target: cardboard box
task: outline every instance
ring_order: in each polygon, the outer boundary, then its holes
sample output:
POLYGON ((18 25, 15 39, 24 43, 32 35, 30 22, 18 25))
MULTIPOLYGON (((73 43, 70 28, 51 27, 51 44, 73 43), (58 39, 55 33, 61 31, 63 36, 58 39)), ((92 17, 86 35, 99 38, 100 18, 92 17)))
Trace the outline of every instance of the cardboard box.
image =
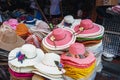
POLYGON ((118 4, 118 0, 96 0, 96 6, 110 6, 117 5, 118 4))

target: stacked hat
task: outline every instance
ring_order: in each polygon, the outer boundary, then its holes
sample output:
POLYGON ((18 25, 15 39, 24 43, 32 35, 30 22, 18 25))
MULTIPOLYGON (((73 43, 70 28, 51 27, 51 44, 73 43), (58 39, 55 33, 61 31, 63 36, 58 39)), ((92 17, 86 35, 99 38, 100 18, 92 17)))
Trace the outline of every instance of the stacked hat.
POLYGON ((74 26, 78 25, 81 20, 82 19, 74 19, 72 15, 66 15, 62 21, 60 21, 62 22, 57 25, 59 27, 63 27, 61 28, 66 27, 72 28, 74 26))
POLYGON ((87 78, 92 75, 92 74, 94 71, 96 64, 96 59, 93 53, 88 51, 86 51, 85 46, 81 43, 75 43, 73 44, 69 47, 69 52, 67 53, 62 54, 61 57, 62 63, 64 66, 64 68, 66 71, 65 75, 72 78, 76 80, 81 79, 87 80, 85 79, 87 78))
POLYGON ((74 35, 78 36, 77 37, 77 41, 83 43, 88 49, 90 46, 91 50, 91 51, 95 52, 99 52, 95 50, 97 49, 95 48, 99 49, 97 48, 102 45, 103 44, 101 44, 104 32, 104 27, 100 25, 94 23, 89 19, 84 19, 82 20, 81 20, 80 24, 76 26, 73 26, 74 32, 75 30, 74 35))
POLYGON ((101 55, 101 54, 103 50, 102 38, 103 38, 104 31, 104 27, 95 23, 94 23, 89 19, 84 19, 82 20, 81 20, 80 24, 76 26, 73 27, 74 31, 75 31, 74 34, 74 36, 75 34, 77 38, 76 41, 79 42, 80 42, 84 44, 87 50, 93 52, 97 60, 96 62, 98 66, 101 62, 101 55), (100 55, 100 56, 96 56, 99 55, 100 55))
POLYGON ((18 47, 22 46, 25 42, 21 37, 17 36, 16 32, 12 29, 11 30, 10 25, 3 24, 0 28, 0 48, 5 50, 10 51, 17 47, 18 47))
POLYGON ((16 30, 16 28, 18 24, 18 20, 16 19, 10 18, 12 19, 7 20, 9 21, 4 21, 3 24, 11 25, 9 26, 14 30, 16 30))
POLYGON ((16 48, 11 51, 10 52, 8 58, 9 72, 11 76, 12 80, 14 79, 15 80, 23 80, 21 79, 27 80, 31 80, 33 75, 32 71, 34 68, 34 64, 38 63, 39 62, 43 59, 44 55, 43 51, 40 49, 35 47, 34 45, 30 44, 24 44, 23 46, 16 48))
POLYGON ((16 30, 15 30, 18 36, 23 37, 21 38, 26 39, 30 34, 28 27, 23 23, 19 23, 17 26, 16 30))
POLYGON ((44 51, 49 52, 54 52, 59 54, 60 53, 63 51, 66 51, 70 45, 74 43, 76 39, 76 38, 73 34, 73 30, 69 28, 57 28, 55 29, 51 32, 44 38, 43 37, 42 43, 42 47, 44 51))
MULTIPOLYGON (((46 53, 42 61, 34 65, 34 66, 36 69, 32 72, 40 76, 42 76, 48 79, 53 80, 64 80, 63 73, 64 75, 65 71, 62 66, 62 64, 60 64, 60 56, 58 54, 52 53, 46 53)), ((33 80, 39 80, 39 78, 36 79, 35 77, 33 80)))

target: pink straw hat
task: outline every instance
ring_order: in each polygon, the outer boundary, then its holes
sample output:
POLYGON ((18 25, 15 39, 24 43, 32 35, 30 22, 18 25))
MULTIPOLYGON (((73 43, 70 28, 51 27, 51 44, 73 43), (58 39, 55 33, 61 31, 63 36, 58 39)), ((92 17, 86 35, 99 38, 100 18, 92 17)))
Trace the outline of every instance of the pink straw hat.
POLYGON ((78 53, 83 54, 85 53, 85 48, 83 44, 77 43, 72 44, 69 48, 69 53, 74 54, 80 54, 78 53))
POLYGON ((92 63, 96 60, 94 54, 91 52, 87 52, 85 49, 84 45, 81 43, 76 43, 72 44, 69 48, 69 53, 65 53, 61 55, 62 62, 64 63, 64 61, 67 62, 71 62, 75 64, 77 64, 83 67, 87 66, 92 63))
POLYGON ((16 19, 11 19, 13 18, 9 19, 10 20, 6 21, 2 23, 5 24, 10 25, 11 28, 15 30, 16 30, 16 28, 18 24, 18 20, 16 19))
POLYGON ((100 25, 98 25, 94 23, 89 19, 83 19, 85 20, 81 20, 80 24, 76 26, 73 27, 74 30, 77 35, 84 36, 92 36, 101 34, 102 31, 103 33, 104 28, 100 25))
POLYGON ((69 28, 57 28, 55 29, 44 38, 42 42, 45 47, 52 50, 60 50, 68 48, 69 46, 75 42, 76 38, 73 34, 73 30, 69 28))

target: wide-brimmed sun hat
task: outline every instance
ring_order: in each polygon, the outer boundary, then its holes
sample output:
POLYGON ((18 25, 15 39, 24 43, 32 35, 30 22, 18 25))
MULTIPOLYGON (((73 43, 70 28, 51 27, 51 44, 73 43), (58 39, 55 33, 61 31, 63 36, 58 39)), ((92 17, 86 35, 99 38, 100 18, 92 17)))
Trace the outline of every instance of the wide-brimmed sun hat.
POLYGON ((90 66, 91 63, 95 62, 96 59, 93 53, 91 52, 86 51, 85 46, 81 43, 76 43, 72 44, 69 48, 69 53, 62 54, 61 57, 61 59, 64 63, 64 61, 71 62, 75 64, 80 65, 82 67, 90 66))
POLYGON ((25 42, 21 37, 17 36, 16 32, 14 30, 10 29, 9 25, 5 25, 5 24, 1 26, 0 31, 0 48, 5 50, 10 51, 17 47, 18 47, 22 46, 25 42))
POLYGON ((19 24, 17 19, 14 19, 12 18, 7 21, 4 21, 3 24, 11 25, 10 26, 11 28, 15 30, 16 30, 17 25, 19 24))
POLYGON ((81 20, 81 22, 79 24, 79 25, 73 27, 74 30, 77 36, 82 37, 94 36, 99 35, 104 33, 104 27, 100 25, 94 23, 89 19, 85 19, 81 20))
POLYGON ((71 15, 66 15, 62 21, 60 21, 62 22, 57 25, 59 27, 67 27, 72 28, 74 26, 78 25, 80 23, 81 19, 73 19, 75 18, 71 15))
POLYGON ((24 44, 24 45, 18 48, 13 49, 9 54, 8 59, 9 61, 8 62, 14 66, 19 67, 23 67, 32 66, 36 63, 40 62, 43 58, 44 56, 44 52, 40 49, 35 47, 34 45, 30 44, 24 44))
POLYGON ((43 38, 42 42, 43 46, 44 46, 49 49, 54 50, 62 50, 67 48, 72 44, 75 42, 76 38, 73 34, 73 30, 69 28, 57 28, 55 29, 51 32, 44 38, 43 38))
POLYGON ((52 53, 46 53, 44 57, 41 62, 38 63, 33 66, 40 72, 46 74, 44 73, 48 74, 52 74, 50 75, 55 74, 63 74, 65 71, 62 67, 60 71, 57 64, 56 66, 56 62, 55 64, 56 61, 59 65, 60 63, 60 56, 58 54, 52 53))

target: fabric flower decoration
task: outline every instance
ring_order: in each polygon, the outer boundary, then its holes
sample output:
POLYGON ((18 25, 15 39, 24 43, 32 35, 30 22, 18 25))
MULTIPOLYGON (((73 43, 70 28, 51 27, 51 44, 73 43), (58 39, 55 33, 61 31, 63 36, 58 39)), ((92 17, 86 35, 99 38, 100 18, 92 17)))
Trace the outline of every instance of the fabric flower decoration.
POLYGON ((22 63, 23 63, 23 61, 26 57, 25 58, 25 54, 23 54, 19 51, 16 55, 16 57, 18 60, 19 61, 22 63))

